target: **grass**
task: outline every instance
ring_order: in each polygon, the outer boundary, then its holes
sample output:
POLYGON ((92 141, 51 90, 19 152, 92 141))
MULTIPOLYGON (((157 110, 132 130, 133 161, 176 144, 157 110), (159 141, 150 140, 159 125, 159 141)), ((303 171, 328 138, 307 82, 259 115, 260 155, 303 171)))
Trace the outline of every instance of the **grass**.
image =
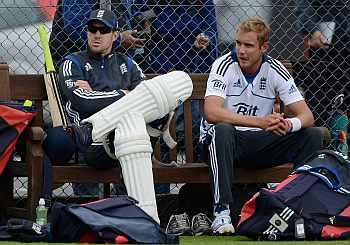
POLYGON ((345 241, 282 241, 277 241, 279 242, 273 241, 253 241, 245 237, 239 236, 230 236, 222 237, 208 236, 192 237, 188 236, 186 237, 181 237, 180 242, 181 245, 193 245, 191 244, 200 245, 216 245, 214 244, 226 245, 230 244, 231 245, 273 245, 279 244, 288 245, 315 245, 319 244, 324 245, 342 245, 349 244, 349 240, 345 241))
MULTIPOLYGON (((317 244, 326 245, 342 245, 349 244, 349 240, 345 241, 282 241, 277 242, 275 241, 253 241, 245 237, 239 236, 225 236, 227 237, 221 236, 222 237, 216 236, 203 236, 195 237, 189 236, 185 236, 180 238, 180 244, 183 245, 215 245, 217 244, 224 245, 275 245, 279 244, 286 245, 319 245, 317 244)), ((28 243, 2 241, 0 245, 19 245, 28 244, 28 243)), ((80 243, 50 243, 50 245, 69 245, 78 244, 80 243)), ((46 243, 29 243, 31 245, 42 245, 46 243)))

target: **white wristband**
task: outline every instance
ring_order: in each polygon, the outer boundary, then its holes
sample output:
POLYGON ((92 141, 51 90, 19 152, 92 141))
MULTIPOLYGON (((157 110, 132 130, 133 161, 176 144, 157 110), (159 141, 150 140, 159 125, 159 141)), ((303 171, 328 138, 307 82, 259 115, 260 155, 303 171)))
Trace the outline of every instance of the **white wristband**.
POLYGON ((300 130, 301 128, 301 120, 299 118, 295 117, 293 118, 289 118, 285 119, 289 122, 287 123, 290 123, 288 132, 295 132, 300 130))

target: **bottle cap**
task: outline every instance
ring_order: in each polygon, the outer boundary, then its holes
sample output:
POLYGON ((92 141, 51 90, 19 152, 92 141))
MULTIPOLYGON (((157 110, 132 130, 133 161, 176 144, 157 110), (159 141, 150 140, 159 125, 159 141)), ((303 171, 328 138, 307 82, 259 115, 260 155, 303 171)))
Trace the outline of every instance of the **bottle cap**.
POLYGON ((43 205, 44 207, 45 203, 45 199, 44 198, 40 198, 39 201, 39 205, 43 205))

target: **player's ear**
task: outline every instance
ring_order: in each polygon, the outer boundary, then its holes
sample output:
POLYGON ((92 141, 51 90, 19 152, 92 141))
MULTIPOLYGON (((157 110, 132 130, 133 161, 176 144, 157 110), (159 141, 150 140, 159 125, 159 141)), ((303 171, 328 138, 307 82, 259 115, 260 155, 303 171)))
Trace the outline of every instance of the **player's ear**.
POLYGON ((113 31, 112 36, 113 34, 113 41, 117 40, 119 36, 120 35, 118 31, 113 31))
POLYGON ((261 49, 263 53, 266 53, 269 48, 269 42, 265 41, 267 42, 265 42, 261 45, 261 49))

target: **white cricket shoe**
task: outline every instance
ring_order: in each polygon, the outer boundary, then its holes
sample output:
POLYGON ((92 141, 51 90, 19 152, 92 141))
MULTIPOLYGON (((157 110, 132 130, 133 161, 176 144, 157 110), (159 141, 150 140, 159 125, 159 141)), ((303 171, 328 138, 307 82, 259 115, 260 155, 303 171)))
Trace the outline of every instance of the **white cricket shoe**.
POLYGON ((213 234, 216 235, 231 235, 235 233, 235 230, 232 224, 230 215, 228 214, 230 213, 229 209, 225 209, 218 213, 215 212, 214 214, 215 218, 211 226, 213 234))

